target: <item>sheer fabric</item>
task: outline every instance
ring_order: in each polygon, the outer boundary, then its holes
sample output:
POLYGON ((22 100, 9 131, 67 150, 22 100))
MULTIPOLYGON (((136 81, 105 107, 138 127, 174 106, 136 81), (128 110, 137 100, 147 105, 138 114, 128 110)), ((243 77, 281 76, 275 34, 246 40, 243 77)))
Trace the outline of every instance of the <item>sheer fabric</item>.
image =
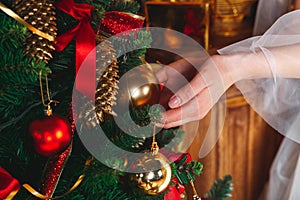
POLYGON ((258 3, 256 14, 256 19, 259 19, 255 21, 253 33, 255 35, 260 35, 264 33, 268 28, 270 28, 273 23, 281 16, 290 10, 290 5, 291 7, 292 0, 259 0, 258 3))
MULTIPOLYGON (((274 77, 265 79, 255 79, 239 81, 236 85, 253 109, 268 123, 275 129, 286 137, 281 146, 273 163, 270 173, 270 180, 264 194, 263 199, 274 200, 295 200, 300 199, 300 118, 300 77, 292 79, 282 78, 277 77, 276 71, 277 65, 273 53, 268 50, 272 47, 279 47, 285 45, 297 44, 300 43, 300 10, 296 10, 288 13, 279 18, 263 35, 250 38, 234 44, 219 50, 219 54, 231 54, 240 52, 255 53, 262 50, 269 64, 270 69, 274 77)), ((300 48, 299 50, 299 62, 300 60, 300 48)), ((289 70, 288 64, 285 68, 289 70)))
POLYGON ((299 143, 292 141, 287 138, 285 138, 282 143, 275 159, 271 168, 270 173, 270 179, 268 183, 265 187, 265 189, 261 197, 262 200, 299 200, 300 196, 300 147, 299 143))

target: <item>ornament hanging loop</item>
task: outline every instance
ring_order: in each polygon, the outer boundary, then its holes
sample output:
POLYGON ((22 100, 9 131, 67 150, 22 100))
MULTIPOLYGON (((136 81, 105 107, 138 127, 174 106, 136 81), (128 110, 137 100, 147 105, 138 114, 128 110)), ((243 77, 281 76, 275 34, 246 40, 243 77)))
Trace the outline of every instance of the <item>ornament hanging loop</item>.
POLYGON ((39 73, 39 78, 40 90, 42 102, 45 107, 47 107, 46 111, 45 109, 45 113, 47 116, 51 116, 52 114, 51 102, 52 103, 56 104, 55 105, 60 102, 51 99, 50 94, 49 88, 48 79, 47 75, 45 75, 46 94, 47 95, 48 103, 45 102, 44 94, 43 90, 42 75, 42 69, 39 73))
POLYGON ((192 187, 194 195, 193 193, 193 200, 200 200, 202 199, 198 196, 195 186, 193 182, 193 180, 191 180, 190 183, 192 187))
POLYGON ((155 138, 156 130, 156 123, 154 123, 153 130, 153 135, 152 139, 151 152, 152 155, 157 155, 159 150, 159 147, 157 143, 155 138))
POLYGON ((45 110, 45 114, 48 116, 51 116, 52 114, 52 109, 49 103, 47 106, 47 110, 45 110))

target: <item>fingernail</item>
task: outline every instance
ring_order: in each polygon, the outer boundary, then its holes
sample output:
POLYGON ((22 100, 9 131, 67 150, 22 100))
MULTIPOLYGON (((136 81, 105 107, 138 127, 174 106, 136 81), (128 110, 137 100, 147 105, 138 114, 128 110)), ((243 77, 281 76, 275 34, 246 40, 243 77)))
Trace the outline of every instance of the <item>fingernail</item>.
POLYGON ((179 106, 181 102, 181 99, 178 97, 174 95, 175 96, 172 96, 169 102, 169 106, 172 108, 179 106))

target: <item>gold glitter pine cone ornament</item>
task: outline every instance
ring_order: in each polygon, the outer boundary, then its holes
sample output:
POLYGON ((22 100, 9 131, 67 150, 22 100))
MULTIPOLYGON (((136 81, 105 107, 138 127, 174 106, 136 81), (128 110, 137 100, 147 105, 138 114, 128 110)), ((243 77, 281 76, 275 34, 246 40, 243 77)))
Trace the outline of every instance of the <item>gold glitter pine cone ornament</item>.
POLYGON ((116 104, 116 96, 118 92, 119 72, 119 68, 117 64, 116 54, 112 44, 108 39, 107 41, 105 36, 97 36, 97 41, 101 42, 97 45, 96 74, 98 78, 97 82, 97 86, 95 96, 95 109, 98 121, 103 122, 105 113, 112 114, 112 106, 116 104))
POLYGON ((106 40, 106 37, 97 34, 96 40, 98 44, 96 48, 96 69, 97 85, 95 93, 95 101, 94 103, 87 97, 83 95, 78 97, 80 103, 76 103, 77 109, 81 111, 77 114, 80 121, 84 121, 85 126, 89 128, 94 128, 110 116, 106 114, 113 114, 112 107, 115 104, 118 87, 119 78, 118 71, 119 67, 118 66, 114 48, 109 40, 106 40))
POLYGON ((135 28, 141 28, 143 24, 144 18, 140 16, 128 13, 118 12, 112 11, 104 13, 103 18, 100 23, 97 33, 96 39, 98 44, 97 47, 97 51, 96 72, 98 79, 95 97, 95 109, 98 121, 103 122, 105 117, 105 113, 113 114, 112 108, 116 103, 116 96, 118 92, 119 74, 119 68, 117 62, 115 50, 111 42, 106 38, 119 33, 128 30, 135 28))
MULTIPOLYGON (((53 1, 37 0, 28 0, 24 1, 20 0, 15 0, 14 7, 19 16, 23 18, 26 22, 30 24, 37 29, 55 38, 57 34, 56 21, 55 13, 54 8, 53 1)), ((55 50, 54 43, 56 41, 51 41, 31 32, 30 32, 25 42, 26 47, 25 52, 29 57, 30 59, 34 59, 38 62, 44 61, 46 64, 52 57, 51 52, 55 50)))

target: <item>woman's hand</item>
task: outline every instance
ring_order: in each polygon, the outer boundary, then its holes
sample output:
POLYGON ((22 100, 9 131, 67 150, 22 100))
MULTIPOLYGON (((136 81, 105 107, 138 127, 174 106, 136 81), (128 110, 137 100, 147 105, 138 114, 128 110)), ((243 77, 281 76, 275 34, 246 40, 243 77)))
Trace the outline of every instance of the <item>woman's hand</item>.
POLYGON ((162 122, 161 126, 168 128, 179 126, 185 123, 201 119, 206 115, 223 94, 237 79, 232 78, 232 72, 228 70, 231 60, 224 56, 215 55, 206 60, 200 67, 199 69, 196 69, 183 59, 175 62, 170 65, 163 68, 156 73, 159 82, 164 84, 164 86, 173 92, 173 95, 169 98, 168 105, 171 108, 162 114, 162 122), (190 81, 189 78, 193 78, 190 81))

